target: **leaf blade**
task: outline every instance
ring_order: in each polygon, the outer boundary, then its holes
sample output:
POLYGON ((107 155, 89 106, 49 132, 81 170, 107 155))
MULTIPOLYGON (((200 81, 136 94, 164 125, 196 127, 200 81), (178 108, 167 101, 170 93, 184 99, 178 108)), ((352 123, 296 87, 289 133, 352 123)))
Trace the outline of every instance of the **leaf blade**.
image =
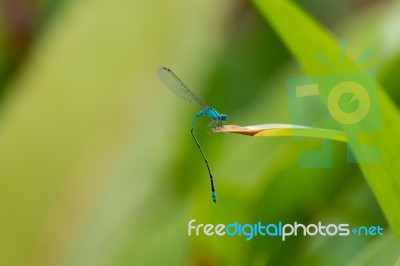
MULTIPOLYGON (((332 72, 331 68, 318 62, 315 55, 322 52, 326 56, 331 59, 337 57, 340 50, 333 36, 322 26, 292 2, 284 0, 273 0, 269 1, 253 0, 253 2, 265 18, 274 28, 303 69, 310 75, 318 75, 332 72)), ((382 158, 381 162, 372 164, 364 163, 359 164, 362 171, 367 181, 379 203, 387 219, 398 239, 400 239, 400 216, 398 213, 398 206, 400 206, 400 180, 397 173, 400 172, 400 158, 396 155, 400 149, 400 142, 397 141, 400 134, 400 115, 394 104, 381 87, 378 90, 379 103, 382 117, 382 130, 369 135, 363 140, 378 148, 381 154, 382 158)), ((362 158, 362 151, 357 147, 356 143, 350 142, 350 145, 357 158, 362 158)), ((344 61, 343 65, 353 65, 352 60, 347 56, 343 58, 344 61)))

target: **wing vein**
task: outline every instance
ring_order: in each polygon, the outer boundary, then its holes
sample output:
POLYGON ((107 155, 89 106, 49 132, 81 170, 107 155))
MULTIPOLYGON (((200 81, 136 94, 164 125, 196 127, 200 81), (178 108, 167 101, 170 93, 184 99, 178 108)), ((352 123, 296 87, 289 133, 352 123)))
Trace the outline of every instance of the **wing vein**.
POLYGON ((189 101, 194 102, 198 104, 202 107, 204 108, 208 108, 208 106, 198 97, 185 85, 179 77, 168 68, 164 67, 160 67, 158 71, 158 74, 160 78, 167 87, 173 92, 182 98, 189 101))

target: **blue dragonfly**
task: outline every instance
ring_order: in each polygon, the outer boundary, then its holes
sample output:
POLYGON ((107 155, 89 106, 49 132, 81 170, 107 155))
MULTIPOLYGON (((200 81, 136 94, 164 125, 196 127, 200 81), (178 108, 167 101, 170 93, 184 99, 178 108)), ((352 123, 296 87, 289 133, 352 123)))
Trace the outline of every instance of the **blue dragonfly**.
POLYGON ((198 97, 180 80, 176 74, 172 72, 169 68, 164 67, 160 67, 158 70, 159 77, 168 88, 173 92, 184 99, 198 104, 203 109, 195 115, 191 130, 191 133, 199 149, 206 164, 209 173, 211 185, 212 199, 216 204, 217 198, 215 190, 212 172, 208 161, 194 133, 194 128, 198 118, 204 115, 208 116, 212 121, 211 126, 214 127, 222 126, 225 121, 226 123, 228 116, 224 114, 219 114, 216 109, 212 108, 207 105, 198 97))

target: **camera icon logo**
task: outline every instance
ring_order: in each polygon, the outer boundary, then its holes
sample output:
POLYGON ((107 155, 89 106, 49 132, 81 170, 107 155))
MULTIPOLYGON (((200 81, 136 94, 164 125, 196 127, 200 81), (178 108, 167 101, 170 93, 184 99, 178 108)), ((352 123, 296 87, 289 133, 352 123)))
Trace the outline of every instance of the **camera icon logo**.
POLYGON ((371 104, 370 98, 368 93, 364 87, 358 83, 351 81, 345 81, 340 83, 333 87, 328 96, 327 101, 327 107, 330 114, 337 122, 347 125, 355 124, 360 122, 366 117, 369 112, 371 104), (353 95, 350 103, 357 100, 359 101, 358 106, 354 111, 350 112, 346 112, 342 110, 339 103, 341 97, 345 95, 345 94, 349 94, 353 95))
MULTIPOLYGON (((342 131, 346 136, 349 144, 347 148, 347 163, 372 163, 380 161, 380 154, 378 150, 364 141, 366 134, 380 130, 381 124, 377 88, 378 86, 373 71, 349 71, 318 76, 288 79, 286 86, 289 103, 290 115, 293 124, 298 124, 321 128, 333 129, 342 131), (356 161, 349 147, 357 144, 357 150, 362 152, 356 161)), ((328 168, 332 167, 332 140, 321 140, 321 148, 307 151, 302 154, 299 159, 299 166, 306 168, 328 168)), ((304 140, 304 138, 295 137, 298 140, 304 140)))

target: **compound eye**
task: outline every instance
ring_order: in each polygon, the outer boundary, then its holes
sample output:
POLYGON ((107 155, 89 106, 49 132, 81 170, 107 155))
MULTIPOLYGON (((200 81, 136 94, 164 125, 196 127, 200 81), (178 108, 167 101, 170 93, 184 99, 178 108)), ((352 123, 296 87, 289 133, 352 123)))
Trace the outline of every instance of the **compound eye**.
POLYGON ((227 121, 228 118, 227 115, 222 114, 220 117, 221 120, 223 121, 227 121))

